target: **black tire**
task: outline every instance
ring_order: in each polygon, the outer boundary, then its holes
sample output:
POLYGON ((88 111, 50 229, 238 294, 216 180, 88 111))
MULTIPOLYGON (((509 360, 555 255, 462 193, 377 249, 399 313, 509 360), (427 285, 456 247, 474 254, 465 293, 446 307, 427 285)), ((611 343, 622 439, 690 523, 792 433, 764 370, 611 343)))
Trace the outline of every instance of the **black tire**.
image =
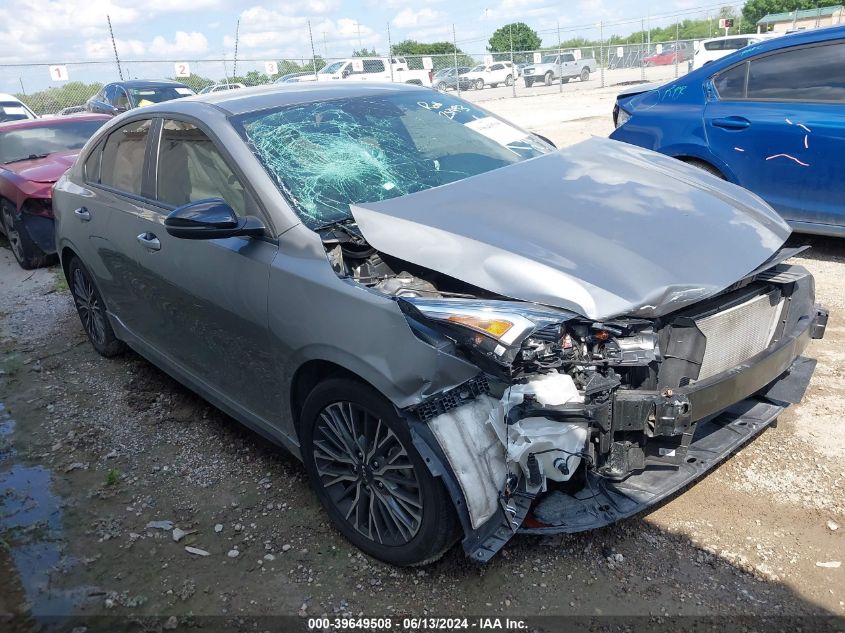
POLYGON ((552 72, 550 71, 544 75, 544 83, 546 86, 550 86, 552 84, 553 76, 552 72))
POLYGON ((474 85, 475 89, 480 90, 484 89, 484 83, 483 79, 478 78, 475 82, 474 85))
POLYGON ((580 81, 585 82, 589 80, 590 76, 590 72, 589 68, 585 67, 581 70, 580 77, 580 81))
POLYGON ((393 565, 410 566, 426 564, 438 559, 454 544, 458 536, 458 523, 455 510, 442 482, 431 474, 413 445, 406 423, 401 420, 392 404, 370 386, 348 378, 333 378, 318 384, 306 399, 302 411, 300 432, 302 456, 309 478, 318 498, 334 524, 348 540, 368 555, 393 565), (389 460, 394 469, 385 472, 383 464, 389 460))
POLYGON ((699 159, 681 159, 683 162, 707 172, 716 177, 722 180, 727 180, 720 170, 711 164, 699 159))
POLYGON ((3 200, 0 204, 0 220, 3 226, 3 232, 6 236, 15 259, 23 269, 30 270, 53 263, 55 256, 43 252, 31 238, 14 207, 10 202, 3 200))
POLYGON ((109 322, 103 300, 90 275, 82 264, 78 257, 73 257, 68 265, 68 284, 84 330, 95 350, 101 355, 108 358, 118 355, 126 350, 126 344, 117 338, 109 322))
POLYGON ((509 87, 513 85, 514 81, 513 76, 508 74, 505 81, 505 85, 509 87))
POLYGON ((441 81, 435 87, 438 91, 443 92, 445 92, 447 88, 447 84, 446 83, 441 81))
POLYGON ((527 78, 524 78, 524 82, 527 89, 528 88, 532 87, 533 83, 533 80, 529 78, 525 77, 527 78))

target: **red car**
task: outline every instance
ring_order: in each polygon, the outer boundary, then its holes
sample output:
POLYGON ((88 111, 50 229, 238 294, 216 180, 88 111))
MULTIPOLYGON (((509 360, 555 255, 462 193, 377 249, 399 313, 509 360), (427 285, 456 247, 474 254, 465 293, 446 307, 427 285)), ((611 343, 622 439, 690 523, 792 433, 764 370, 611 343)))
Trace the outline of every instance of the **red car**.
POLYGON ((16 260, 26 270, 49 263, 55 253, 52 205, 52 186, 73 163, 83 145, 110 116, 97 114, 87 114, 68 117, 14 121, 0 124, 0 232, 6 235, 16 260))
POLYGON ((651 55, 644 57, 642 61, 644 66, 651 66, 670 65, 684 62, 687 58, 684 51, 672 48, 663 50, 661 53, 651 55))

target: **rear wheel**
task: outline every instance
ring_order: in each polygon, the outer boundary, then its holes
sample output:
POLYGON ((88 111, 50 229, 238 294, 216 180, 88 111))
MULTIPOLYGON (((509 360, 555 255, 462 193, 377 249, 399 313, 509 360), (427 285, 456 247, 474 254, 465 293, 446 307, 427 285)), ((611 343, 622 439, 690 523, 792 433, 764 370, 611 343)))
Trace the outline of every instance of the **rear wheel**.
POLYGON ((511 75, 506 76, 505 85, 509 87, 513 85, 514 81, 513 76, 511 75))
POLYGON ((92 345, 99 354, 106 357, 113 357, 125 351, 126 347, 124 343, 117 338, 109 322, 103 300, 91 277, 78 258, 74 257, 68 265, 69 286, 81 321, 84 329, 92 345))
POLYGON ((13 205, 5 200, 0 203, 0 221, 15 259, 22 268, 27 270, 34 269, 49 264, 53 258, 49 255, 44 253, 31 238, 19 218, 13 205))
POLYGON ((544 83, 546 86, 550 86, 552 84, 553 76, 552 72, 548 71, 544 76, 544 83))
POLYGON ((445 92, 447 88, 447 87, 446 83, 441 81, 442 82, 437 83, 435 87, 438 91, 445 92))
POLYGON ((407 426, 390 403, 371 387, 351 379, 335 378, 319 384, 307 397, 303 407, 301 422, 302 455, 309 478, 321 503, 338 529, 357 547, 373 557, 395 565, 407 566, 423 564, 438 559, 457 539, 457 517, 442 482, 432 476, 413 444, 407 426))
POLYGON ((583 83, 584 82, 588 81, 590 76, 590 72, 589 68, 585 67, 586 68, 583 68, 580 74, 580 79, 583 83))
POLYGON ((484 89, 484 83, 482 79, 477 79, 474 85, 475 89, 480 90, 484 89))

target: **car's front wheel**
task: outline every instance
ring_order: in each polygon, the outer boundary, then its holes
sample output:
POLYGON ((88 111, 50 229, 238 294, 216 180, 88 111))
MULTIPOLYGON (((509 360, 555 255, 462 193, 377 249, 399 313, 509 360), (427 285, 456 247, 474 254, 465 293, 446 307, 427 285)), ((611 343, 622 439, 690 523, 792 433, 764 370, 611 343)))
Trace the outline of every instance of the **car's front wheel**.
POLYGON ((544 84, 549 87, 552 83, 553 75, 551 72, 547 72, 544 76, 544 84))
POLYGON ((68 266, 68 275, 69 287, 83 327, 92 345, 99 354, 106 357, 113 357, 123 352, 126 348, 124 343, 117 338, 108 319, 104 302, 90 275, 84 267, 78 257, 73 257, 68 266))
POLYGON ((22 268, 28 270, 49 264, 52 256, 44 253, 30 237, 26 229, 17 217, 14 206, 5 200, 0 203, 0 221, 3 225, 3 229, 15 259, 22 268))
POLYGON ((484 83, 482 79, 477 79, 475 83, 475 89, 480 90, 484 89, 484 83))
POLYGON ((338 378, 322 382, 306 397, 301 418, 301 445, 303 461, 316 494, 335 525, 353 544, 371 556, 394 565, 407 566, 424 564, 438 559, 457 539, 457 516, 442 482, 431 474, 413 445, 407 425, 388 401, 370 386, 350 379, 338 378))
POLYGON ((580 81, 585 82, 589 80, 590 76, 590 71, 587 67, 583 68, 580 74, 580 81))

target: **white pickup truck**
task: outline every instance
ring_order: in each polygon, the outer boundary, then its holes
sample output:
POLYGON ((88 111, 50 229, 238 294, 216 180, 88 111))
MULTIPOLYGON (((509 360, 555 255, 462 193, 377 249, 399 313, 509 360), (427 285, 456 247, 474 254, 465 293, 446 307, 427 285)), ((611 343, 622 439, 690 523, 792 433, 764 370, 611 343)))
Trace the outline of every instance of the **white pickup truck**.
MULTIPOLYGON (((427 70, 409 70, 408 65, 404 57, 381 58, 377 57, 355 57, 332 62, 317 72, 317 81, 347 80, 354 81, 390 81, 413 84, 430 87, 432 83, 433 71, 427 70)), ((304 76, 301 80, 305 80, 304 76)))
POLYGON ((597 66, 595 58, 584 58, 576 59, 575 53, 563 53, 559 55, 555 54, 544 55, 539 63, 530 64, 524 68, 522 73, 526 87, 530 87, 535 83, 542 82, 546 85, 551 85, 554 81, 559 79, 563 84, 576 77, 583 81, 589 80, 590 74, 596 71, 597 66))

